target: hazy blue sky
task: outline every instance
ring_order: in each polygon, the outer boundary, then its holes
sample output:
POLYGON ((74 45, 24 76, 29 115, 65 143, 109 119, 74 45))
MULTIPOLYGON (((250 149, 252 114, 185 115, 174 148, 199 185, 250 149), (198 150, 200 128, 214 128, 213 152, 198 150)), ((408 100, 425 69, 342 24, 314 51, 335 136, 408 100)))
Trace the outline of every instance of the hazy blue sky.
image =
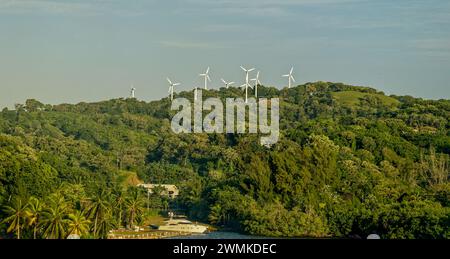
POLYGON ((91 101, 128 96, 131 83, 137 88, 136 95, 139 99, 148 100, 158 99, 167 94, 166 76, 182 83, 179 89, 185 90, 201 84, 198 74, 211 65, 212 87, 220 87, 220 77, 242 83, 244 76, 238 65, 253 66, 261 70, 262 84, 283 87, 288 83, 280 76, 294 66, 296 79, 300 83, 312 81, 332 81, 371 86, 392 94, 407 94, 427 98, 450 98, 450 1, 446 0, 213 0, 173 0, 169 1, 117 0, 15 0, 0 0, 0 107, 12 105, 33 97, 47 103, 91 101))

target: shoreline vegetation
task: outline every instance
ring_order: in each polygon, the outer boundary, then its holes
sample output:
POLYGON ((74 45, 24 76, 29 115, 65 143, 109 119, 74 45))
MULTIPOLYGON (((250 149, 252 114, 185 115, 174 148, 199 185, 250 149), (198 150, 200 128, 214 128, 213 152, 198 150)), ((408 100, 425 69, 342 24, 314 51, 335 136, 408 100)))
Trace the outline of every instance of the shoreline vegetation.
MULTIPOLYGON (((75 234, 84 238, 107 238, 111 230, 123 228, 132 230, 137 226, 148 226, 162 220, 168 211, 180 212, 192 220, 254 236, 297 238, 340 238, 363 237, 373 233, 384 239, 450 239, 450 100, 425 100, 408 96, 387 96, 376 89, 328 82, 314 82, 290 88, 258 87, 258 96, 266 98, 280 98, 280 141, 269 148, 259 145, 259 134, 173 134, 169 122, 176 112, 170 110, 170 98, 147 102, 130 97, 91 103, 49 105, 30 99, 11 110, 5 108, 0 113, 0 238, 63 239, 75 234), (144 188, 135 187, 141 183, 176 185, 181 193, 175 198, 169 198, 157 190, 149 196, 144 188)), ((231 87, 226 89, 203 91, 203 97, 243 97, 240 89, 231 87)), ((193 100, 193 92, 177 92, 175 96, 193 100)))

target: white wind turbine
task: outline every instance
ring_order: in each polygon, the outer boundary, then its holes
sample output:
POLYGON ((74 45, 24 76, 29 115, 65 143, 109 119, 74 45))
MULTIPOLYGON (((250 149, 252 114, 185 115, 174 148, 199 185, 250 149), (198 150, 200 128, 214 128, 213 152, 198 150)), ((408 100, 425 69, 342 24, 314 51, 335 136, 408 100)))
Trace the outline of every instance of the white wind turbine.
POLYGON ((204 77, 204 88, 205 90, 209 89, 207 87, 207 81, 210 81, 211 83, 211 80, 209 76, 209 71, 210 69, 209 66, 204 74, 199 74, 200 77, 204 77))
POLYGON ((291 88, 292 81, 295 82, 295 80, 293 76, 293 67, 292 67, 289 73, 290 74, 284 75, 282 76, 284 77, 288 77, 289 84, 288 82, 288 88, 291 88))
POLYGON ((171 99, 172 102, 173 98, 174 86, 177 86, 181 84, 179 83, 172 83, 172 82, 168 77, 167 80, 169 84, 169 92, 171 99))
POLYGON ((135 90, 137 89, 132 86, 134 85, 131 85, 131 93, 130 94, 131 98, 135 98, 135 90))
POLYGON ((254 79, 250 79, 256 83, 254 85, 255 89, 255 98, 259 97, 258 96, 258 91, 257 93, 258 85, 261 85, 261 81, 260 83, 259 77, 260 71, 258 71, 256 77, 254 79))
POLYGON ((228 87, 235 83, 236 82, 228 82, 223 79, 220 80, 225 84, 226 89, 230 88, 228 87))
POLYGON ((249 83, 249 72, 253 71, 254 69, 255 71, 255 68, 247 69, 242 66, 240 66, 242 70, 246 72, 245 84, 241 85, 241 87, 245 87, 245 103, 247 103, 248 99, 248 87, 252 88, 252 87, 249 83))
POLYGON ((194 101, 197 101, 197 95, 198 89, 196 85, 194 88, 194 101))

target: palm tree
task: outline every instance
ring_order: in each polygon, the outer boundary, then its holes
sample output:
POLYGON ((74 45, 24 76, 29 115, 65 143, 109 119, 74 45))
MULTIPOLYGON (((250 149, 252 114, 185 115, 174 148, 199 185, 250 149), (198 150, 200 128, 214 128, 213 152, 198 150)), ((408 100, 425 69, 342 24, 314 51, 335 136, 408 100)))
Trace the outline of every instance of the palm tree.
POLYGON ((113 200, 114 206, 114 210, 118 217, 118 225, 122 225, 122 219, 125 201, 125 197, 124 192, 120 189, 115 189, 113 192, 114 198, 114 202, 113 200))
POLYGON ((97 237, 98 231, 98 225, 99 221, 102 221, 103 219, 107 214, 110 210, 109 194, 104 190, 102 190, 92 199, 92 203, 89 212, 89 216, 94 219, 94 224, 93 229, 94 237, 97 237))
POLYGON ((75 213, 69 214, 68 219, 68 231, 69 235, 71 234, 75 234, 79 236, 81 236, 89 232, 89 226, 91 222, 87 219, 81 211, 76 211, 75 213))
POLYGON ((14 198, 11 204, 4 207, 4 211, 8 216, 1 222, 4 223, 8 223, 10 224, 7 230, 8 233, 15 231, 17 239, 20 239, 21 235, 20 236, 20 231, 23 226, 25 219, 25 212, 27 208, 27 203, 22 202, 22 200, 18 198, 14 198))
POLYGON ((139 190, 136 188, 131 188, 129 194, 126 199, 126 206, 129 218, 128 219, 129 226, 131 227, 135 224, 136 216, 140 216, 143 212, 145 203, 144 200, 140 194, 139 190))
POLYGON ((58 195, 54 195, 49 199, 50 206, 42 212, 42 217, 41 224, 43 227, 43 237, 51 239, 57 239, 64 238, 66 234, 66 226, 68 222, 66 218, 68 209, 68 207, 63 197, 58 195))
POLYGON ((102 217, 101 220, 99 220, 97 228, 97 237, 102 238, 107 238, 107 236, 110 230, 116 227, 115 222, 114 224, 114 219, 111 212, 107 212, 107 214, 102 217))
POLYGON ((40 218, 43 210, 43 206, 42 202, 38 199, 34 197, 31 197, 28 203, 28 207, 25 211, 26 216, 28 220, 28 224, 29 226, 33 226, 33 238, 36 239, 37 237, 37 231, 40 218))

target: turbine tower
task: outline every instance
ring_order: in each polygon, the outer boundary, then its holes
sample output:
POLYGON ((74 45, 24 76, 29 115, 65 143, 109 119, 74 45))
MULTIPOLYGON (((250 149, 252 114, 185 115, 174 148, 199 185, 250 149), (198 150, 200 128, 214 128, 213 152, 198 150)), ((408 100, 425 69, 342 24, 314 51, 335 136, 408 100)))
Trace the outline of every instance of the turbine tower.
POLYGON ((256 83, 254 84, 255 90, 255 98, 258 98, 258 94, 257 89, 258 91, 258 85, 261 85, 261 83, 259 79, 260 70, 259 72, 258 70, 256 77, 257 78, 252 79, 250 79, 256 83))
POLYGON ((131 87, 131 91, 130 96, 131 98, 135 98, 135 92, 136 88, 133 87, 133 84, 131 87))
POLYGON ((204 74, 199 74, 200 77, 204 77, 204 88, 205 90, 209 89, 207 87, 207 81, 210 81, 211 83, 211 80, 209 76, 209 71, 210 69, 209 66, 204 74))
POLYGON ((168 77, 167 80, 169 84, 169 92, 171 100, 172 102, 173 98, 174 86, 177 86, 181 84, 179 83, 172 83, 172 82, 168 77))
POLYGON ((245 103, 247 103, 248 99, 248 87, 252 88, 252 87, 249 83, 249 72, 253 71, 254 69, 255 71, 255 68, 247 69, 242 66, 240 66, 243 71, 245 71, 246 75, 245 82, 245 84, 241 85, 241 87, 245 87, 245 103))
POLYGON ((289 84, 288 82, 288 88, 291 88, 292 81, 295 82, 295 80, 293 76, 293 67, 292 67, 289 73, 290 74, 284 75, 282 76, 284 77, 288 77, 289 84))
POLYGON ((230 88, 228 87, 230 86, 235 83, 233 82, 228 82, 223 79, 220 80, 225 84, 226 89, 230 88))

